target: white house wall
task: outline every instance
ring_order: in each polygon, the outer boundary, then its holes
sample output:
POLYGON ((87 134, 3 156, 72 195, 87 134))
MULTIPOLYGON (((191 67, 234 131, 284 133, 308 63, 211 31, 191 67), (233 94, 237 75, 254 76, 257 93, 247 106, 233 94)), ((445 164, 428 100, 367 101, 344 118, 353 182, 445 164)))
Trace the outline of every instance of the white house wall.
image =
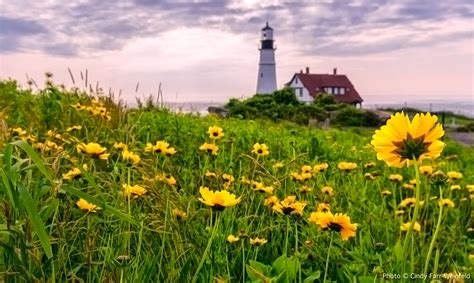
POLYGON ((310 95, 309 91, 305 88, 301 82, 301 81, 297 76, 291 81, 290 85, 294 90, 295 88, 295 94, 298 100, 302 102, 309 103, 313 101, 314 100, 312 96, 310 95), (301 93, 297 93, 297 88, 302 89, 302 95, 299 94, 301 93))

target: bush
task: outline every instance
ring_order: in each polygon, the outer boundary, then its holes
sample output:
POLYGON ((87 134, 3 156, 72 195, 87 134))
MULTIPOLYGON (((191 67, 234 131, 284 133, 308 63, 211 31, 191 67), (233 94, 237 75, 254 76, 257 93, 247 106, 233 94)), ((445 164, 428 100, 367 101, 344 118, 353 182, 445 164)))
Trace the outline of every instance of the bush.
POLYGON ((346 108, 339 110, 332 121, 334 124, 342 126, 358 126, 371 127, 375 127, 379 125, 384 122, 373 112, 369 111, 365 111, 359 110, 353 107, 346 107, 346 108))
POLYGON ((248 99, 241 101, 236 99, 232 99, 226 104, 226 108, 228 108, 230 117, 237 117, 247 119, 266 118, 275 121, 284 120, 306 125, 310 119, 315 119, 319 121, 323 121, 329 117, 329 112, 335 112, 336 114, 333 123, 338 126, 363 126, 374 127, 380 124, 381 122, 377 115, 372 112, 358 110, 351 106, 343 103, 338 103, 333 96, 322 93, 318 95, 312 104, 305 104, 298 101, 293 89, 289 88, 285 88, 276 91, 271 94, 258 94, 248 99))

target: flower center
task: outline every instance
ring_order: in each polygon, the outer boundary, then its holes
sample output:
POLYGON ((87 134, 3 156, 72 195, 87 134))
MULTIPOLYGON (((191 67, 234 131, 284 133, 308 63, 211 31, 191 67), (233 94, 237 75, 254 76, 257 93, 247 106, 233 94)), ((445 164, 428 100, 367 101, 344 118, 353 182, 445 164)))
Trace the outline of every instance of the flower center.
POLYGON ((258 151, 258 154, 262 154, 263 152, 263 150, 262 149, 258 149, 257 153, 258 151))
POLYGON ((215 209, 217 211, 223 211, 225 208, 225 206, 219 204, 215 204, 213 207, 213 209, 215 209))
POLYGON ((423 135, 415 139, 409 134, 407 134, 407 138, 400 142, 392 142, 398 148, 392 152, 399 154, 402 158, 411 160, 413 158, 417 159, 428 150, 428 147, 432 144, 428 142, 424 142, 425 135, 423 135))
POLYGON ((333 223, 331 222, 328 226, 328 228, 332 230, 333 231, 339 232, 341 231, 343 227, 339 224, 337 223, 333 223))
POLYGON ((291 207, 284 207, 282 210, 283 213, 287 215, 293 212, 294 209, 291 207))

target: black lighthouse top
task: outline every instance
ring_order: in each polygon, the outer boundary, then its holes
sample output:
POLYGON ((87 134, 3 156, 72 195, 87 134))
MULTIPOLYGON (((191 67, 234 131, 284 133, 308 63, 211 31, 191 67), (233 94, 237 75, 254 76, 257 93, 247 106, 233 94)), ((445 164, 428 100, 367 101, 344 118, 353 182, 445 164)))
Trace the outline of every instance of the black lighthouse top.
POLYGON ((262 31, 268 30, 272 30, 274 29, 270 27, 268 22, 266 22, 266 25, 263 29, 262 27, 262 31))
POLYGON ((273 30, 269 25, 268 21, 267 23, 266 21, 266 26, 263 28, 262 29, 261 34, 262 32, 261 41, 260 50, 265 49, 269 49, 274 50, 273 30))

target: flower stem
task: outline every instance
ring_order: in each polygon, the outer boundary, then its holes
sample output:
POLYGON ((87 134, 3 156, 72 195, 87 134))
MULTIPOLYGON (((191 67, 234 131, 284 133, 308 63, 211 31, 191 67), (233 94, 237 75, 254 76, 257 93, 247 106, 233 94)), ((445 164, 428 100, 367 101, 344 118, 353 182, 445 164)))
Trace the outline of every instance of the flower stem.
MULTIPOLYGON (((439 232, 442 220, 443 212, 443 207, 441 204, 440 207, 437 223, 429 248, 424 267, 424 274, 427 274, 429 264, 434 246, 435 242, 439 232)), ((442 190, 440 186, 439 188, 440 200, 442 199, 442 190)))
POLYGON ((286 233, 285 250, 285 254, 287 257, 288 253, 288 248, 289 236, 290 224, 289 215, 287 218, 286 233))
POLYGON ((411 236, 412 231, 413 233, 413 228, 415 224, 418 217, 420 205, 420 181, 418 163, 415 157, 413 157, 414 163, 415 172, 416 180, 415 201, 415 206, 413 216, 409 227, 406 234, 402 250, 403 254, 402 260, 404 261, 403 264, 403 270, 404 272, 405 260, 405 251, 407 250, 408 240, 411 236))
POLYGON ((213 239, 215 236, 218 225, 219 225, 220 215, 217 216, 219 217, 217 217, 213 227, 211 236, 208 241, 207 245, 200 262, 193 277, 191 282, 193 283, 197 282, 199 273, 202 268, 204 263, 207 258, 210 248, 212 244, 213 239))
POLYGON ((330 252, 330 250, 332 246, 333 241, 333 237, 334 233, 332 231, 331 233, 330 243, 329 245, 327 255, 325 267, 324 277, 323 282, 325 282, 327 277, 327 273, 329 264, 330 252))

